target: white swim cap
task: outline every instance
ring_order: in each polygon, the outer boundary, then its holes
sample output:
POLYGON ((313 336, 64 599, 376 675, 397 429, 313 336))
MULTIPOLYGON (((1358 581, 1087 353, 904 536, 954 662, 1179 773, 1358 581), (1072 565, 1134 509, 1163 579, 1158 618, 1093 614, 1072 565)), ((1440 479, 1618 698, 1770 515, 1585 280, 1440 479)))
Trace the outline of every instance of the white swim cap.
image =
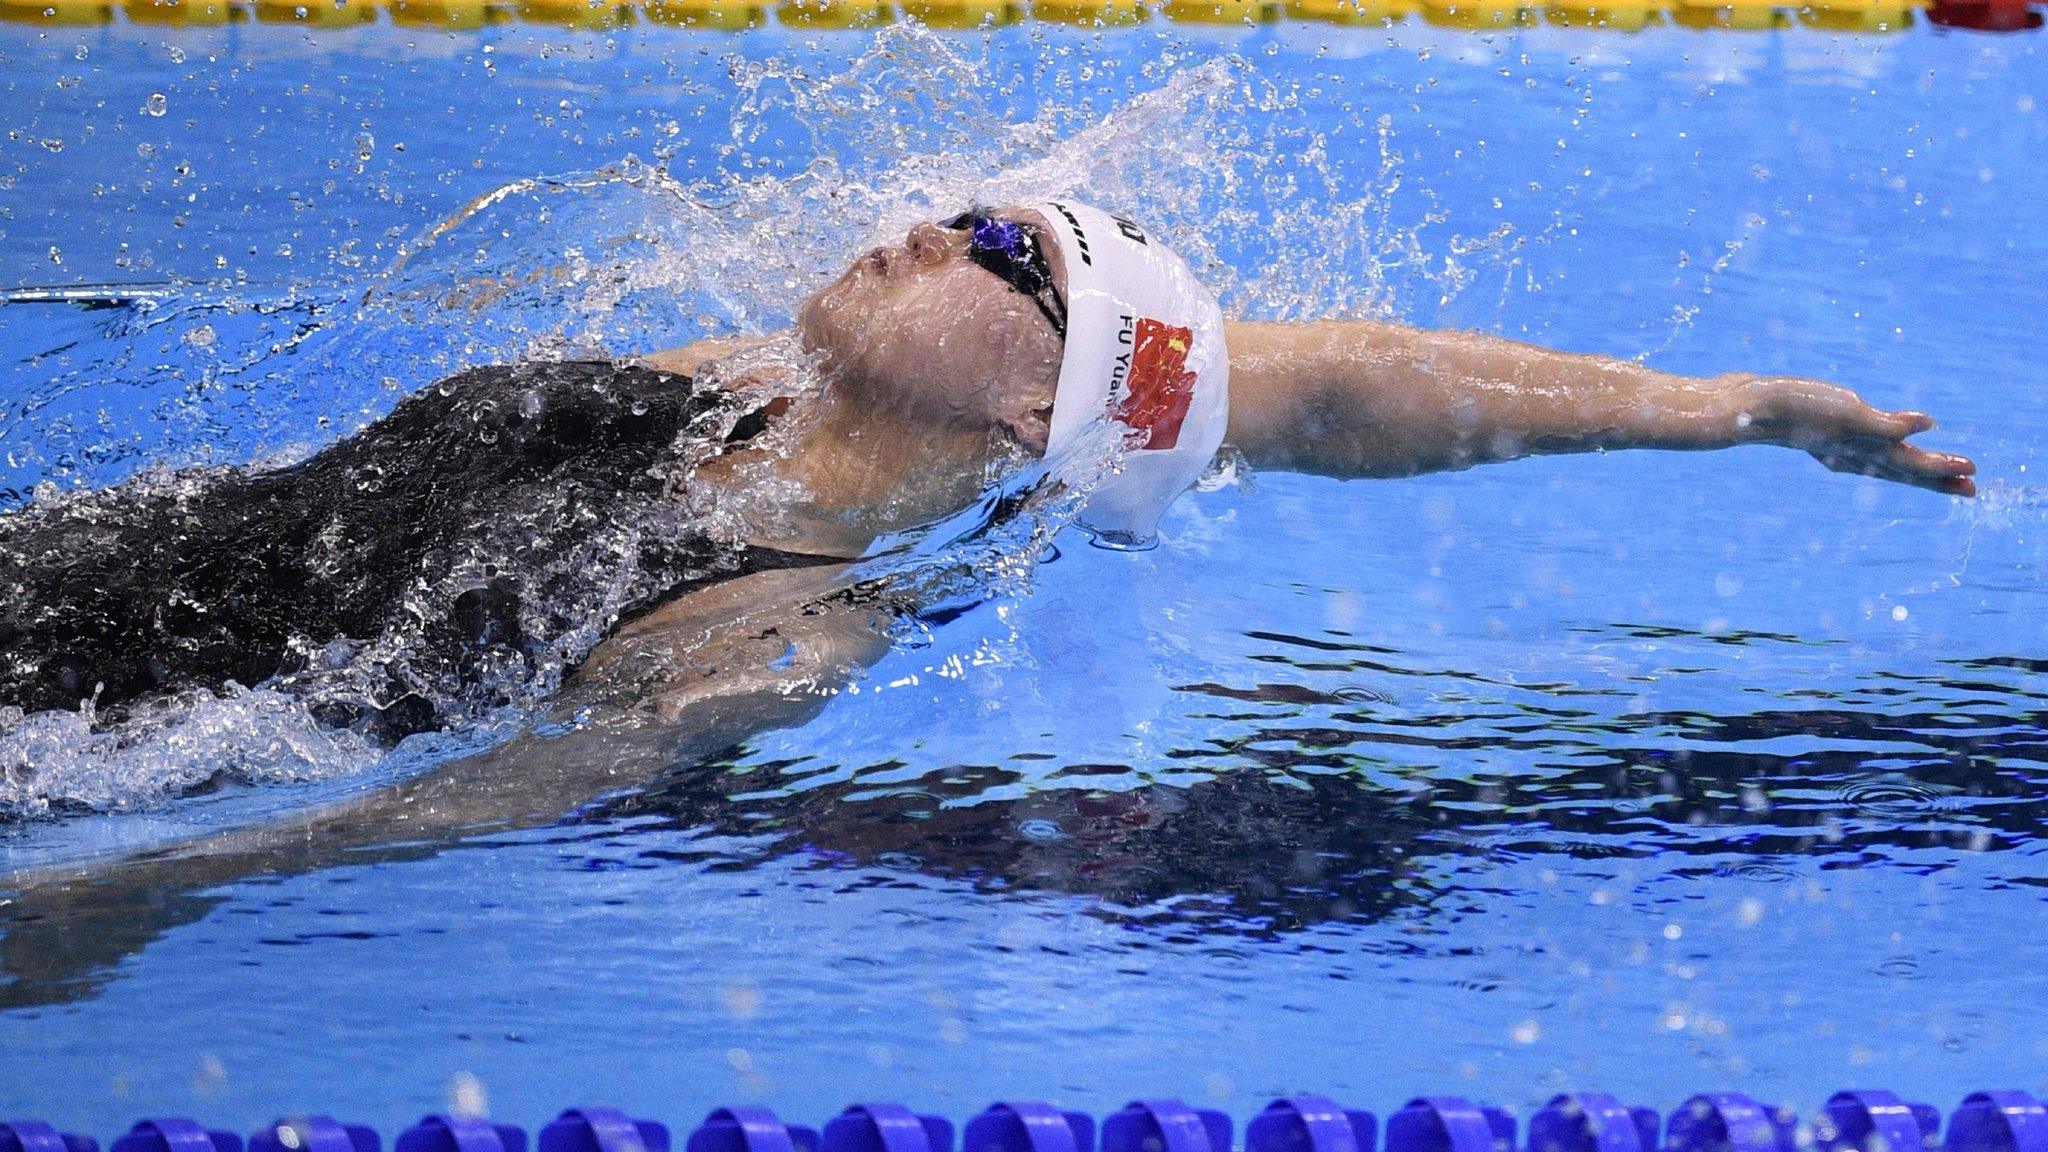
POLYGON ((1150 540, 1165 509, 1203 474, 1224 439, 1228 414, 1228 363, 1221 308, 1183 259, 1134 222, 1070 200, 1024 204, 1044 217, 1065 261, 1067 313, 1065 347, 1048 436, 1048 459, 1057 460, 1105 416, 1128 430, 1120 470, 1101 478, 1080 515, 1080 522, 1111 544, 1131 545, 1150 540))

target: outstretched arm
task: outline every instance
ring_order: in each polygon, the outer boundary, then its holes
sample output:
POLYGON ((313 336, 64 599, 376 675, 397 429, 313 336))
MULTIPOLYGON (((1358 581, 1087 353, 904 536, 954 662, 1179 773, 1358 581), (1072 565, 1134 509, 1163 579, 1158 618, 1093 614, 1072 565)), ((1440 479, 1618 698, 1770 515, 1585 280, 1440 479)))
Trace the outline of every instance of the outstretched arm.
POLYGON ((823 707, 841 684, 890 648, 886 629, 900 606, 887 596, 869 596, 844 565, 760 572, 681 597, 620 630, 591 654, 553 709, 557 736, 527 732, 498 747, 333 806, 167 846, 124 860, 97 859, 31 873, 0 874, 0 1009, 69 1000, 88 993, 121 958, 145 946, 168 928, 203 917, 218 900, 208 890, 253 876, 298 874, 332 866, 424 857, 474 837, 551 824, 584 805, 719 753, 767 729, 801 723, 823 707))
POLYGON ((1229 440, 1256 466, 1349 478, 1406 476, 1534 455, 1626 448, 1709 449, 1761 442, 1802 449, 1833 470, 1870 475, 1957 495, 1974 495, 1974 464, 1963 456, 1921 449, 1905 440, 1934 426, 1926 414, 1877 410, 1847 389, 1808 379, 1734 374, 1701 379, 1662 373, 1633 362, 1559 352, 1476 333, 1437 332, 1367 321, 1331 321, 1306 324, 1238 323, 1228 328, 1232 373, 1229 440))

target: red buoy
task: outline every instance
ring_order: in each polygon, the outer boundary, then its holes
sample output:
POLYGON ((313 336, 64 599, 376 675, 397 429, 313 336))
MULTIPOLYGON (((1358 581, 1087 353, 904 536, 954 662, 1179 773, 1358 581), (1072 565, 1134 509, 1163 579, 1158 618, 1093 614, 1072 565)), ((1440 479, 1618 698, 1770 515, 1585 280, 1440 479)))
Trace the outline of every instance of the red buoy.
POLYGON ((2043 15, 2030 9, 2028 0, 1936 0, 1926 11, 1928 20, 1941 25, 1987 31, 2013 31, 2041 27, 2043 15))

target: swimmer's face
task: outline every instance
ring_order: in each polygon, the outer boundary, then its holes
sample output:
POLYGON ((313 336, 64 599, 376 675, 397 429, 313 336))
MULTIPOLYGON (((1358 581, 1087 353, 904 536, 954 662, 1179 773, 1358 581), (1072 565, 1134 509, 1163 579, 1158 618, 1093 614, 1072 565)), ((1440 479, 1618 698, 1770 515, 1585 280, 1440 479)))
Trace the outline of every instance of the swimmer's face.
MULTIPOLYGON (((912 419, 959 428, 1002 430, 1033 452, 1044 452, 1064 342, 1035 303, 969 258, 968 232, 925 223, 913 227, 901 243, 863 253, 840 277, 808 298, 798 312, 798 331, 806 349, 821 356, 831 385, 872 404, 891 406, 912 419)), ((1041 242, 1061 298, 1065 299, 1065 271, 1055 246, 1041 242)), ((1044 220, 1030 211, 999 209, 994 214, 1039 228, 1044 236, 1044 220)))

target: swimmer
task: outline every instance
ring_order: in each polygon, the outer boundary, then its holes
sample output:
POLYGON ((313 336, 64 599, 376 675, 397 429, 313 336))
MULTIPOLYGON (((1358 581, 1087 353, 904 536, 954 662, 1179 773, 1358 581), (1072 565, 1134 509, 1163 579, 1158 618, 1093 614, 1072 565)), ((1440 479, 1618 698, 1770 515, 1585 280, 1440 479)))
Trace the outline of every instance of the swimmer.
POLYGON ((968 506, 994 473, 1070 444, 1106 415, 1132 444, 1091 496, 1082 520, 1110 539, 1139 540, 1226 443, 1256 467, 1344 478, 1403 477, 1532 455, 1630 448, 1702 449, 1773 443, 1806 451, 1828 466, 1966 496, 1974 492, 1971 461, 1907 442, 1933 425, 1922 413, 1879 411, 1845 389, 1810 380, 1741 374, 1689 379, 1621 360, 1556 352, 1494 337, 1373 322, 1227 323, 1187 266, 1137 224, 1073 203, 977 212, 912 228, 901 244, 873 249, 801 305, 793 339, 812 360, 822 387, 799 405, 787 375, 802 366, 745 355, 765 341, 712 340, 627 363, 541 363, 471 370, 427 388, 360 432, 289 468, 203 470, 31 506, 0 518, 0 703, 29 713, 91 705, 109 719, 139 699, 185 690, 312 680, 340 645, 367 648, 377 676, 317 701, 331 723, 366 726, 387 740, 446 723, 448 706, 489 706, 463 694, 494 671, 577 662, 584 646, 666 602, 674 614, 743 594, 722 584, 856 558, 874 539, 968 506), (679 512, 711 485, 756 488, 728 506, 752 512, 738 534, 720 542, 679 512), (754 445, 772 424, 786 424, 773 452, 754 445))
POLYGON ((1110 543, 1140 543, 1226 444, 1256 467, 1349 479, 1405 477, 1544 454, 1647 448, 1698 450, 1764 443, 1805 451, 1829 468, 1971 497, 1974 464, 1909 442, 1934 424, 1920 412, 1879 410, 1842 387, 1805 379, 1732 373, 1703 379, 1486 336, 1365 321, 1231 322, 1162 235, 1080 203, 1059 201, 974 211, 911 228, 901 243, 872 249, 800 304, 793 332, 766 339, 715 339, 621 363, 541 363, 470 370, 426 388, 356 434, 285 468, 205 468, 42 501, 0 517, 0 731, 29 713, 90 707, 99 723, 169 695, 265 683, 302 692, 321 720, 389 741, 501 704, 508 685, 560 676, 548 715, 578 718, 343 805, 163 852, 129 868, 112 918, 170 904, 152 883, 185 892, 253 871, 301 871, 375 847, 410 855, 481 831, 533 825, 817 711, 833 688, 886 651, 891 618, 920 608, 863 588, 855 561, 876 539, 968 508, 995 478, 1038 463, 1083 497, 1081 524, 1110 543), (696 510, 715 507, 742 522, 713 529, 696 510))

